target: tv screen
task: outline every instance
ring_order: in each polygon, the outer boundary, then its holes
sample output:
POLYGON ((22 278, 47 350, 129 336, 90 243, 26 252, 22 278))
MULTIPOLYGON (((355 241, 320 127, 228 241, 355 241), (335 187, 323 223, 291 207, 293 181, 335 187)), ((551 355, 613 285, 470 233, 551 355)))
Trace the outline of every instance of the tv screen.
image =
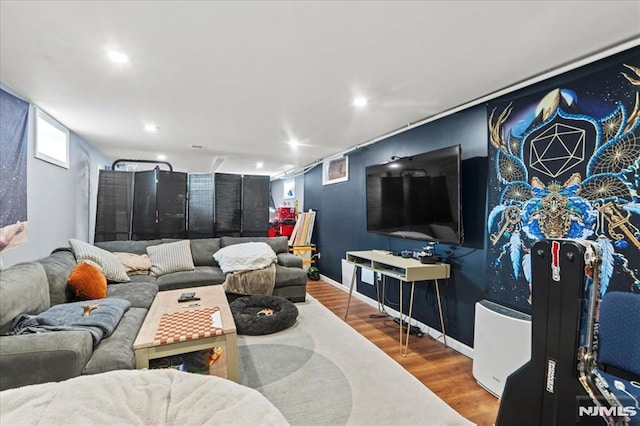
POLYGON ((396 159, 389 162, 366 167, 367 230, 395 237, 446 243, 461 244, 460 173, 461 154, 460 145, 445 148, 407 157, 396 159))

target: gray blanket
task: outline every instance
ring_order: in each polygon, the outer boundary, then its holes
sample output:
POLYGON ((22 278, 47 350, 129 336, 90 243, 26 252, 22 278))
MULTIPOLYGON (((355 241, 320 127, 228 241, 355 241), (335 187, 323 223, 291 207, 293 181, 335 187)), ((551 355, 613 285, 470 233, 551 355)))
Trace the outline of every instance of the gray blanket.
POLYGON ((13 334, 37 333, 62 330, 87 331, 91 333, 95 346, 104 338, 109 337, 118 324, 124 313, 130 306, 130 302, 123 299, 111 298, 59 304, 37 315, 22 314, 15 319, 12 324, 13 334), (98 305, 97 309, 92 310, 88 316, 83 316, 85 305, 98 305))

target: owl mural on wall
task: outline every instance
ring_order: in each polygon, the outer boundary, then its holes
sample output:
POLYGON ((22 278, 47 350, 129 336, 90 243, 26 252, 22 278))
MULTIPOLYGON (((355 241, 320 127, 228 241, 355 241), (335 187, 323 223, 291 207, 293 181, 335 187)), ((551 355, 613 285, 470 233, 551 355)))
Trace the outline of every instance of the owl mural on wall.
POLYGON ((536 239, 563 238, 597 240, 601 249, 602 262, 601 293, 611 289, 640 293, 640 200, 638 194, 640 181, 640 60, 634 63, 623 63, 576 82, 573 88, 559 87, 542 94, 514 100, 490 107, 488 125, 490 144, 490 202, 487 226, 489 237, 489 295, 526 310, 530 306, 531 268, 531 248, 536 239))

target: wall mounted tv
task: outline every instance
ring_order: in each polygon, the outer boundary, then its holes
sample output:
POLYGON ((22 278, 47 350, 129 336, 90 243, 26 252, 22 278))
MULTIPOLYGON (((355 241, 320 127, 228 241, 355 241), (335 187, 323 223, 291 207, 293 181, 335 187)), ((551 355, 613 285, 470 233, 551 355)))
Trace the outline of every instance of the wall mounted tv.
POLYGON ((395 159, 389 162, 366 167, 367 231, 379 233, 395 237, 444 243, 462 244, 460 196, 460 180, 461 152, 460 145, 453 146, 416 155, 395 159))

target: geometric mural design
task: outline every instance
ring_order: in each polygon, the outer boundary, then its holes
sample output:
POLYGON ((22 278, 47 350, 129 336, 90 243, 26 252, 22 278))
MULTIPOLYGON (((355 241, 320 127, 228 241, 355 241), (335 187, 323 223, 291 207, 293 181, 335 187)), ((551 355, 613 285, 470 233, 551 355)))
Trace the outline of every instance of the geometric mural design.
POLYGON ((601 291, 627 291, 640 293, 640 66, 640 52, 632 62, 614 62, 570 84, 571 89, 562 86, 552 87, 530 95, 495 101, 489 105, 488 129, 490 142, 489 205, 487 228, 489 235, 487 297, 525 312, 530 311, 531 279, 531 248, 537 240, 545 238, 587 239, 597 241, 601 251, 602 264, 601 291))
POLYGON ((581 128, 560 123, 557 123, 550 126, 542 133, 531 140, 530 167, 554 178, 560 175, 584 161, 585 157, 585 138, 586 132, 581 128))

